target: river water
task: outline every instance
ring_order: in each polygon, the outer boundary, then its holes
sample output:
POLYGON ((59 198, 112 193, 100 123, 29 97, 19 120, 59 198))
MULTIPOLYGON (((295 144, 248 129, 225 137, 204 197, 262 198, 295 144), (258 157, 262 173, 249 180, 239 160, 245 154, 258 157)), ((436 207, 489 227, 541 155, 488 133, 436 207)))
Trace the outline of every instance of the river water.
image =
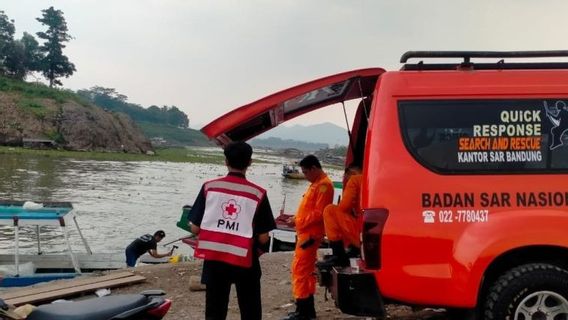
MULTIPOLYGON (((183 205, 192 204, 204 181, 226 175, 225 165, 213 164, 159 162, 125 162, 60 159, 0 154, 0 199, 29 201, 68 201, 73 203, 79 225, 93 252, 123 252, 126 245, 140 235, 162 229, 166 232, 165 243, 188 234, 174 225, 180 219, 183 205)), ((290 180, 281 178, 282 163, 289 162, 283 158, 261 154, 254 157, 271 163, 253 163, 247 174, 248 179, 267 189, 272 209, 276 216, 280 210, 285 196, 285 212, 294 212, 308 184, 306 180, 290 180)), ((63 236, 59 228, 42 227, 42 251, 49 253, 65 251, 63 236)), ((20 247, 22 253, 37 253, 36 240, 33 230, 22 227, 20 233, 20 247)), ((12 254, 14 245, 12 226, 0 226, 0 254, 12 254)), ((79 236, 74 227, 69 226, 73 250, 79 251, 84 250, 79 236)), ((341 172, 337 170, 327 170, 332 180, 340 180, 341 172)), ((190 152, 212 152, 211 148, 207 149, 197 148, 190 152)))

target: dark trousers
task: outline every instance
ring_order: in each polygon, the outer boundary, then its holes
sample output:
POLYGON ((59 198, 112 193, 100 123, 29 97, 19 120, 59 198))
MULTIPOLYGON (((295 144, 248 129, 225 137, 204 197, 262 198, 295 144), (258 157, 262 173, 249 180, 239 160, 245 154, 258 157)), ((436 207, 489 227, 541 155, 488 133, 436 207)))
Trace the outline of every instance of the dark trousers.
POLYGON ((139 256, 132 250, 125 249, 126 261, 126 263, 128 267, 134 267, 139 256))
POLYGON ((228 307, 231 285, 235 283, 241 319, 245 320, 258 320, 262 319, 261 295, 260 281, 261 273, 260 266, 256 258, 251 268, 243 268, 216 261, 205 261, 203 269, 207 276, 206 291, 206 307, 205 314, 207 320, 222 320, 226 319, 228 307))

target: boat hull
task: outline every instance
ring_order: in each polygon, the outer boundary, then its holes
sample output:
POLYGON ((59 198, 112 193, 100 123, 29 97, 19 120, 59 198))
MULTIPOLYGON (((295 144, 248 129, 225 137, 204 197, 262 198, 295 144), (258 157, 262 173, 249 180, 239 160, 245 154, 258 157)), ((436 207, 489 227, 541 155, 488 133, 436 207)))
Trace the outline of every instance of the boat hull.
POLYGON ((31 275, 3 277, 0 281, 0 286, 5 288, 10 287, 21 287, 28 286, 39 283, 62 279, 68 279, 73 278, 78 274, 74 273, 47 273, 43 274, 37 274, 31 275))
POLYGON ((285 178, 292 179, 305 179, 305 176, 301 173, 287 173, 283 174, 284 179, 285 178))

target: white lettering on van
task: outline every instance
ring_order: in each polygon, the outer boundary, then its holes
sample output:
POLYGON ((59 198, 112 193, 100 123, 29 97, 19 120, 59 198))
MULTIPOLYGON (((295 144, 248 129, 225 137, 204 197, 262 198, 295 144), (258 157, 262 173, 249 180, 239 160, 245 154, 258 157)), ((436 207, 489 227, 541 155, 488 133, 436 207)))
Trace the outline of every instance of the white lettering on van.
POLYGON ((489 162, 489 157, 487 152, 458 152, 458 163, 484 163, 489 162))
POLYGON ((460 209, 456 210, 448 209, 442 209, 438 211, 426 210, 422 212, 423 220, 425 224, 431 224, 436 223, 436 218, 439 223, 444 224, 467 223, 487 223, 489 220, 490 213, 488 209, 466 208, 468 209, 460 209))
POLYGON ((504 154, 506 155, 507 162, 538 162, 542 161, 542 155, 541 151, 508 151, 504 154))
POLYGON ((507 136, 511 137, 528 136, 541 136, 541 123, 521 123, 519 124, 493 124, 473 125, 473 133, 475 137, 494 137, 507 136))
POLYGON ((541 122, 541 118, 540 116, 541 110, 503 110, 500 114, 500 118, 502 122, 506 123, 529 122, 541 122))

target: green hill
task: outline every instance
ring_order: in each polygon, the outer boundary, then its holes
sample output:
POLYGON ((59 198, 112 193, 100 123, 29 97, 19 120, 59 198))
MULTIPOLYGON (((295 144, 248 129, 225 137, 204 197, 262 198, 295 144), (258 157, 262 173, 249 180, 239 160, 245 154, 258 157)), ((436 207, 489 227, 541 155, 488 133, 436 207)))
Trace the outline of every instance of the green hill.
POLYGON ((137 124, 143 132, 145 136, 153 140, 153 144, 158 144, 155 138, 163 138, 166 145, 183 146, 213 146, 214 144, 207 139, 200 131, 188 128, 180 128, 172 125, 151 123, 147 122, 137 122, 137 124))
POLYGON ((125 114, 108 111, 87 102, 71 91, 50 88, 42 84, 28 83, 23 81, 0 77, 0 145, 21 146, 30 145, 48 145, 53 147, 58 146, 69 150, 142 153, 146 153, 152 150, 150 142, 130 118, 125 114))
POLYGON ((90 102, 107 110, 126 114, 137 123, 147 137, 152 140, 153 145, 158 146, 162 145, 173 146, 207 146, 212 145, 205 136, 198 131, 189 128, 189 118, 185 113, 175 106, 165 106, 159 107, 154 105, 147 108, 135 103, 129 102, 128 97, 120 93, 115 88, 107 88, 100 86, 95 86, 89 89, 84 89, 77 92, 80 97, 90 102))
MULTIPOLYGON (((29 83, 0 76, 0 145, 11 145, 18 146, 30 139, 48 139, 69 150, 86 150, 144 152, 151 150, 150 140, 165 141, 154 145, 159 146, 208 146, 212 145, 201 132, 187 127, 188 117, 176 107, 151 107, 147 109, 114 97, 109 100, 107 106, 97 103, 84 94, 78 94, 70 90, 51 88, 39 83, 29 83)), ((105 102, 100 98, 98 102, 105 102)))

